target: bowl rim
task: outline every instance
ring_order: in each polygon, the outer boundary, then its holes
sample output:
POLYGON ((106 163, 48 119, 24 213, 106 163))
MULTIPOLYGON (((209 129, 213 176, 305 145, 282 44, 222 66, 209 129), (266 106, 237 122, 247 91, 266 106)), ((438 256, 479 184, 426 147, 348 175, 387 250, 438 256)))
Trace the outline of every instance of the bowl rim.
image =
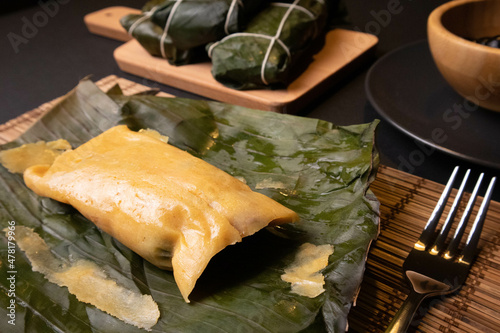
POLYGON ((495 0, 452 0, 437 7, 432 11, 428 18, 428 27, 428 31, 434 29, 435 32, 441 34, 442 37, 449 38, 458 42, 464 46, 470 48, 481 50, 484 52, 500 55, 500 49, 498 48, 480 44, 466 39, 449 31, 442 23, 442 17, 445 13, 451 9, 472 3, 474 3, 494 1, 495 0), (429 29, 430 25, 433 29, 429 29))

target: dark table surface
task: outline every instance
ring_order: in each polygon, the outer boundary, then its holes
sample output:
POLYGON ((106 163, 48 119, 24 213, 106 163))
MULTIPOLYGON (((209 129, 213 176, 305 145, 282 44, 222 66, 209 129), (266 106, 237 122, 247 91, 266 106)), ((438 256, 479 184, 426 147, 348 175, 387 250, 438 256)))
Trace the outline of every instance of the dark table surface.
MULTIPOLYGON (((53 0, 42 2, 31 0, 19 0, 9 4, 3 3, 0 7, 0 124, 5 122, 48 101, 64 94, 76 86, 79 80, 91 74, 95 80, 113 74, 139 83, 158 87, 163 91, 182 97, 201 98, 189 93, 122 72, 113 59, 113 50, 123 43, 88 33, 83 21, 83 15, 103 8, 116 5, 139 8, 146 2, 142 0, 101 1, 95 0, 53 0), (38 19, 38 26, 30 30, 27 26, 38 19)), ((333 122, 338 125, 345 125, 368 122, 374 119, 381 119, 377 134, 377 145, 380 151, 382 164, 444 184, 455 165, 473 169, 474 175, 484 171, 488 177, 499 174, 499 170, 466 161, 434 149, 428 149, 393 126, 378 113, 368 100, 365 88, 365 81, 368 71, 376 60, 389 52, 409 43, 426 39, 426 18, 434 8, 447 1, 439 0, 423 0, 419 1, 403 0, 347 0, 345 6, 347 20, 330 22, 330 27, 339 26, 378 35, 379 40, 374 59, 351 74, 349 78, 331 87, 312 104, 302 110, 301 115, 333 122), (424 158, 408 163, 413 157, 417 155, 424 158)), ((494 198, 499 201, 500 186, 496 187, 494 198)))

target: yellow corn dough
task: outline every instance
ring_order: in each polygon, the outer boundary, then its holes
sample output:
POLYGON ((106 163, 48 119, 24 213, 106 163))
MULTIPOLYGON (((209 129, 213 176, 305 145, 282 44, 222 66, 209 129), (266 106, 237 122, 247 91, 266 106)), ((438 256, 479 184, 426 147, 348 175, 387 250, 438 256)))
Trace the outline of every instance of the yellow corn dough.
POLYGON ((115 126, 74 150, 66 151, 56 158, 52 165, 37 165, 27 168, 24 173, 24 179, 27 186, 39 195, 49 197, 73 206, 96 225, 153 264, 163 269, 172 269, 177 284, 186 302, 198 279, 213 256, 227 246, 233 244, 267 226, 297 221, 298 217, 296 213, 264 195, 254 192, 242 182, 210 164, 166 143, 158 136, 130 131, 126 126, 115 126))

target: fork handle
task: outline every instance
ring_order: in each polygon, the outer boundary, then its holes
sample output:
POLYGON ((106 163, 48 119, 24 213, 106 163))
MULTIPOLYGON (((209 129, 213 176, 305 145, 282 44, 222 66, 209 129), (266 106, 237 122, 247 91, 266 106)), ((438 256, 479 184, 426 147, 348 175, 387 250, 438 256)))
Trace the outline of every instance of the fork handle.
POLYGON ((400 308, 395 315, 393 319, 390 323, 385 332, 388 333, 402 333, 406 332, 413 318, 415 313, 419 307, 421 303, 427 296, 427 294, 418 293, 412 290, 405 300, 400 308))

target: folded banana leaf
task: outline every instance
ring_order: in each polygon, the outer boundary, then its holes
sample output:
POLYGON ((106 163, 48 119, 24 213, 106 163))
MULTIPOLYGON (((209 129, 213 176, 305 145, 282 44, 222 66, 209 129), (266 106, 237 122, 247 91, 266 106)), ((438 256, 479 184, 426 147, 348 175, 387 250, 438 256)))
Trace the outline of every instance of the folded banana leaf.
MULTIPOLYGON (((105 273, 127 288, 152 296, 159 306, 161 314, 160 321, 152 328, 154 332, 344 332, 346 325, 347 315, 361 282, 368 246, 378 233, 378 202, 368 187, 374 176, 379 157, 373 145, 376 123, 348 126, 337 126, 325 121, 253 110, 215 102, 150 96, 124 96, 116 88, 105 94, 90 81, 84 80, 47 114, 19 138, 1 148, 11 148, 29 142, 65 138, 75 147, 117 124, 127 124, 131 129, 152 128, 169 137, 169 142, 246 181, 250 186, 296 211, 301 216, 301 221, 278 230, 264 230, 221 252, 211 261, 191 296, 191 304, 184 303, 171 272, 158 269, 97 228, 70 206, 36 195, 26 187, 20 175, 10 173, 0 165, 0 230, 12 224, 34 228, 57 256, 70 260, 87 259, 97 263, 105 273), (279 277, 293 260, 298 249, 304 242, 335 245, 324 272, 326 291, 313 299, 291 293, 290 286, 279 277), (281 185, 265 187, 263 183, 281 185)), ((10 244, 2 231, 0 235, 0 318, 0 332, 137 332, 141 330, 78 300, 64 288, 51 283, 40 274, 33 271, 23 252, 10 244), (15 300, 15 326, 8 323, 11 299, 15 300), (13 294, 9 278, 12 274, 16 280, 13 294)))
POLYGON ((252 89, 288 85, 302 66, 298 66, 306 50, 310 50, 313 43, 324 29, 328 8, 325 0, 297 0, 272 3, 252 19, 243 33, 232 34, 215 43, 208 45, 208 52, 212 62, 212 74, 217 81, 229 87, 236 89, 252 89))
POLYGON ((242 30, 248 18, 253 16, 256 11, 262 8, 262 4, 267 0, 165 0, 161 1, 155 0, 145 4, 142 15, 127 15, 120 20, 122 25, 148 52, 154 56, 166 58, 172 65, 181 65, 196 61, 202 53, 205 54, 204 47, 207 43, 219 40, 228 34, 242 30))

